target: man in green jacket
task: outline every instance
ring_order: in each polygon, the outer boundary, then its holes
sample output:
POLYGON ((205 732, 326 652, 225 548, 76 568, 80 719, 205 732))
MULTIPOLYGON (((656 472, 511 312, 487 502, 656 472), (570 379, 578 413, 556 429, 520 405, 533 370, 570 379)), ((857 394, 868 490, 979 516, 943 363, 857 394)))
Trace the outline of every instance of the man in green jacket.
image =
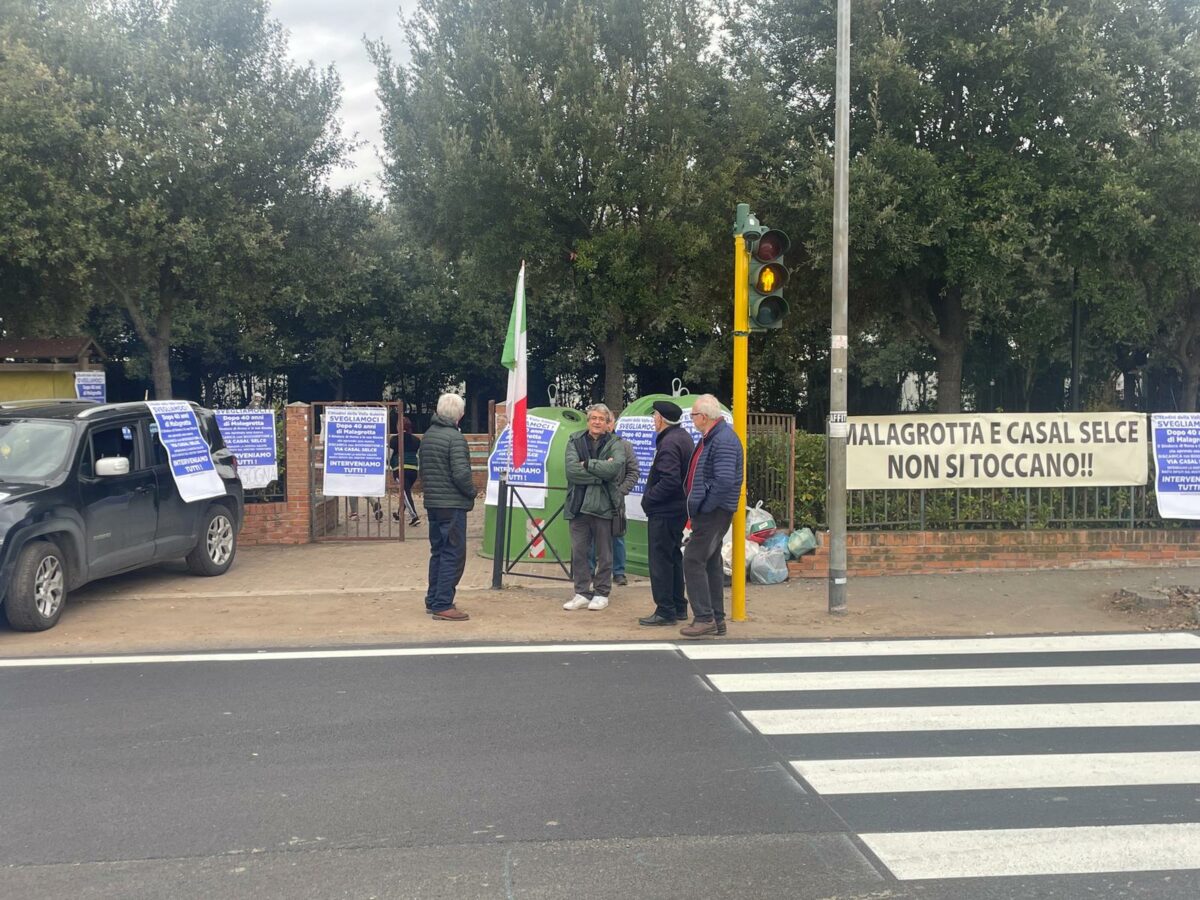
POLYGON ((427 611, 437 620, 466 621, 469 614, 455 608, 454 601, 457 585, 465 569, 467 512, 473 509, 477 492, 472 476, 469 447, 458 426, 466 408, 463 397, 447 392, 439 398, 435 415, 422 440, 419 453, 419 476, 423 486, 423 497, 428 519, 431 554, 425 603, 427 611))
POLYGON ((576 594, 563 605, 565 610, 603 610, 608 606, 612 583, 613 558, 612 554, 613 524, 619 504, 625 502, 617 486, 625 474, 626 456, 621 440, 608 430, 613 415, 605 404, 595 404, 587 408, 587 429, 571 438, 567 445, 565 465, 569 488, 564 509, 565 518, 570 522, 572 556, 571 567, 576 594), (588 558, 594 553, 597 560, 594 575, 588 558))

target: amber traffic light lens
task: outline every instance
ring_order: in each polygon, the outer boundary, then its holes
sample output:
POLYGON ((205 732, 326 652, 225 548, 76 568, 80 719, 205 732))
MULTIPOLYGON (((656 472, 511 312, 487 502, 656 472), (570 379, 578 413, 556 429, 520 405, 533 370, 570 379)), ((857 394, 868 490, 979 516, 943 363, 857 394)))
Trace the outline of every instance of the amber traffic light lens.
POLYGON ((756 279, 755 288, 759 293, 768 294, 779 289, 787 283, 787 271, 781 264, 769 264, 761 268, 756 279))

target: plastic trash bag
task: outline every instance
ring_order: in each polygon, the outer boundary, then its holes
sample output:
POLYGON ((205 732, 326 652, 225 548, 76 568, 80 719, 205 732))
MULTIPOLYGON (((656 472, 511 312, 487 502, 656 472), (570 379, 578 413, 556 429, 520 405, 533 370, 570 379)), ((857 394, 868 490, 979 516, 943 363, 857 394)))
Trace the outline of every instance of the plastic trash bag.
POLYGON ((788 580, 787 555, 786 549, 765 549, 756 555, 753 561, 747 565, 750 581, 757 584, 770 585, 784 582, 788 580))
MULTIPOLYGON (((732 576, 732 542, 723 544, 721 553, 724 573, 727 576, 732 576)), ((759 545, 747 540, 745 541, 746 553, 746 568, 748 574, 752 562, 760 553, 761 549, 759 545)))
POLYGON ((808 553, 815 551, 818 545, 817 538, 811 529, 806 527, 793 532, 787 539, 787 549, 792 558, 797 558, 808 553))
POLYGON ((768 535, 762 543, 764 549, 779 549, 788 553, 789 533, 782 529, 777 529, 768 535))
POLYGON ((775 529, 776 523, 772 515, 762 508, 762 500, 753 507, 747 509, 745 532, 747 536, 759 532, 775 529))

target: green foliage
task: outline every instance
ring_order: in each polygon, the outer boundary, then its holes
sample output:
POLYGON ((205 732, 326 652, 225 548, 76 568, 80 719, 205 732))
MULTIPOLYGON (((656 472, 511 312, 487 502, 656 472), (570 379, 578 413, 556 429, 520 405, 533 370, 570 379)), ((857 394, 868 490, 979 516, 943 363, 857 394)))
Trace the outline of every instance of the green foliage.
POLYGON ((623 406, 625 365, 657 361, 664 348, 677 360, 677 372, 691 361, 672 339, 682 328, 698 337, 713 327, 705 313, 716 304, 711 259, 726 260, 730 188, 741 164, 729 143, 728 86, 708 51, 711 38, 705 4, 681 0, 546 3, 534 0, 425 0, 409 25, 410 65, 396 66, 387 47, 372 47, 379 71, 388 153, 387 181, 390 199, 432 235, 454 293, 453 309, 477 336, 456 354, 468 370, 495 366, 519 260, 527 260, 531 356, 543 365, 546 379, 578 373, 588 359, 603 359, 607 402, 623 406))

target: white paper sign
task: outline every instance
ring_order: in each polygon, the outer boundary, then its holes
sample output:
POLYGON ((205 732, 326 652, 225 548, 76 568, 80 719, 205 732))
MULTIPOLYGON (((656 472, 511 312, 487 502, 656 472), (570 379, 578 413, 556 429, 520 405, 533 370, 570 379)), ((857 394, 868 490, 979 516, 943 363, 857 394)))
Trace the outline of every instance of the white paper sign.
POLYGON ((386 450, 387 410, 382 407, 343 407, 333 406, 327 408, 324 417, 325 443, 323 492, 325 496, 382 497, 386 492, 387 455, 386 450))
MULTIPOLYGON (((508 472, 509 486, 518 490, 520 499, 527 508, 545 508, 547 500, 547 461, 552 443, 559 426, 557 421, 531 415, 527 417, 527 457, 525 463, 517 469, 508 472)), ((507 426, 501 433, 489 458, 485 504, 495 506, 498 502, 499 475, 509 466, 511 431, 507 426)), ((516 507, 520 504, 514 496, 510 501, 510 506, 516 507)))
POLYGON ((209 446, 202 435, 196 415, 190 404, 185 401, 147 401, 158 427, 158 437, 167 453, 172 475, 182 498, 186 503, 224 495, 226 491, 224 484, 213 463, 209 446))
POLYGON ((215 414, 226 445, 238 459, 238 474, 245 489, 265 488, 278 479, 278 467, 276 437, 276 420, 274 410, 254 409, 216 410, 215 414))
POLYGON ((1160 517, 1176 519, 1200 519, 1200 414, 1152 414, 1151 421, 1155 467, 1155 488, 1160 517))
POLYGON ((78 371, 74 373, 76 394, 77 398, 91 400, 101 403, 106 402, 106 376, 104 371, 78 371))

